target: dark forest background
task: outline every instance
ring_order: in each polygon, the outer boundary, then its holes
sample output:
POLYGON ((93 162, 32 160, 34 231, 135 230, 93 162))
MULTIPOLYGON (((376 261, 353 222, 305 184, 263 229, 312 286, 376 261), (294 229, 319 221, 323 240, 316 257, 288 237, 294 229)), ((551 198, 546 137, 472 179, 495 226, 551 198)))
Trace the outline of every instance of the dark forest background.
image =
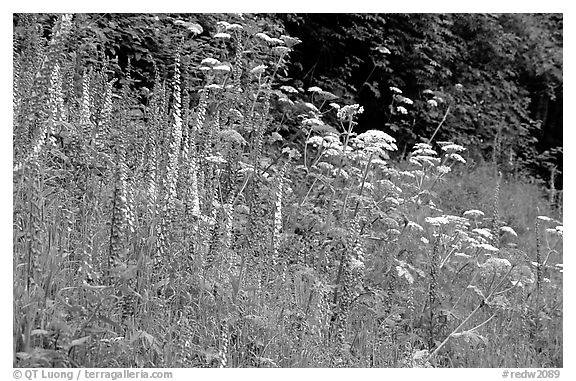
MULTIPOLYGON (((364 105, 365 111, 360 118, 357 131, 372 129, 392 130, 400 143, 398 154, 404 156, 416 141, 427 141, 445 116, 436 138, 440 140, 455 140, 469 148, 471 159, 498 161, 502 170, 515 173, 522 171, 549 185, 552 176, 556 188, 562 188, 562 125, 563 16, 559 14, 259 14, 250 16, 264 32, 289 34, 302 40, 295 48, 280 79, 281 83, 303 88, 318 86, 350 102, 364 105), (391 123, 392 86, 403 89, 403 95, 414 101, 406 117, 391 123), (429 109, 431 97, 440 104, 433 110, 429 109)), ((118 87, 124 82, 123 73, 130 62, 135 87, 141 89, 143 102, 151 87, 155 69, 168 67, 176 45, 173 37, 182 31, 172 20, 176 18, 202 25, 202 33, 184 44, 192 60, 202 60, 220 15, 202 14, 179 15, 161 14, 85 14, 75 16, 74 31, 77 46, 73 47, 79 63, 115 58, 118 87)), ((14 15, 15 51, 27 27, 18 15, 14 15)), ((57 15, 46 15, 41 18, 46 36, 50 34, 57 15)))

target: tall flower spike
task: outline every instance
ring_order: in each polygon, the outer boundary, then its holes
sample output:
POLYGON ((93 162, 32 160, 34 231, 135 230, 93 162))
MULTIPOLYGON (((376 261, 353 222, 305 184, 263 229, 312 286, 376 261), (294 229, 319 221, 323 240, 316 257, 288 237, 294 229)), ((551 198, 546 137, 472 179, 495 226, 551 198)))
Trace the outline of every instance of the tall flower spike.
POLYGON ((50 79, 49 114, 47 132, 51 143, 55 145, 55 139, 53 136, 56 125, 62 121, 63 102, 62 89, 62 81, 59 63, 55 63, 50 79))
POLYGON ((167 210, 171 213, 176 196, 176 187, 178 176, 178 161, 179 161, 182 136, 181 100, 180 73, 180 57, 179 53, 176 57, 176 62, 173 80, 173 118, 172 131, 169 149, 170 149, 167 173, 166 202, 167 210))
POLYGON ((492 227, 492 231, 494 234, 493 238, 493 242, 494 246, 499 247, 499 228, 500 208, 499 204, 500 200, 500 196, 501 184, 502 173, 499 171, 494 192, 493 207, 492 227))
POLYGON ((90 75, 87 71, 83 74, 82 87, 81 109, 80 112, 80 125, 82 129, 83 134, 86 141, 90 141, 92 131, 90 107, 91 107, 90 90, 90 75))

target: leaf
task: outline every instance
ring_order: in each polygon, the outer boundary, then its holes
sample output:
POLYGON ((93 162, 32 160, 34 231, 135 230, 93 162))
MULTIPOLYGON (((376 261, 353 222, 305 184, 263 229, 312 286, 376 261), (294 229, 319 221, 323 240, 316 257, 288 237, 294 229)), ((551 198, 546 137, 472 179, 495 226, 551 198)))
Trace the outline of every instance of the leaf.
POLYGON ((132 344, 141 338, 144 338, 149 341, 150 345, 153 341, 153 337, 149 334, 143 331, 137 331, 129 340, 130 344, 132 344), (150 340, 151 336, 152 338, 150 342, 150 340))
POLYGON ((83 344, 88 341, 91 337, 92 336, 84 336, 84 337, 77 339, 71 341, 70 346, 71 347, 78 346, 83 344))
POLYGON ((483 299, 485 299, 485 297, 483 293, 479 288, 475 286, 469 285, 467 288, 471 289, 483 299))
POLYGON ((456 338, 463 338, 465 342, 474 344, 475 345, 484 344, 485 346, 488 342, 486 338, 480 335, 473 331, 465 331, 461 333, 454 333, 450 336, 456 338))
POLYGON ((41 329, 33 329, 30 334, 33 335, 45 335, 49 334, 49 331, 41 329))

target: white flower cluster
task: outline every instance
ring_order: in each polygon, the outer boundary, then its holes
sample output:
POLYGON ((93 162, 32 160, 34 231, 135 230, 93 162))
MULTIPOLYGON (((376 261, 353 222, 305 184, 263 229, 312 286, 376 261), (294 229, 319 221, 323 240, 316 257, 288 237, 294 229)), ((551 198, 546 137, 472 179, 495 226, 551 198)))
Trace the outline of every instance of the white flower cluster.
MULTIPOLYGON (((307 140, 307 144, 311 145, 315 147, 322 147, 325 149, 323 154, 327 156, 336 156, 342 154, 343 150, 343 145, 340 140, 339 136, 336 134, 330 133, 324 136, 312 136, 307 140)), ((347 152, 351 152, 351 147, 347 147, 347 152)))
POLYGON ((488 273, 492 273, 503 274, 507 272, 511 267, 511 263, 507 259, 490 257, 484 264, 479 265, 483 272, 488 273))
POLYGON ((379 130, 368 130, 354 138, 354 143, 357 147, 365 150, 371 153, 383 153, 383 150, 392 151, 397 150, 396 139, 384 132, 379 130))
POLYGON ((397 93, 394 97, 398 102, 403 103, 409 105, 413 105, 414 102, 411 99, 398 94, 397 93))
POLYGON ((337 116, 340 120, 345 121, 351 118, 355 115, 363 113, 364 110, 362 106, 359 106, 358 104, 355 104, 351 105, 347 105, 340 108, 337 113, 337 116))
POLYGON ((437 226, 446 225, 450 223, 449 219, 444 216, 441 216, 437 217, 426 217, 425 220, 428 223, 432 225, 437 226))
POLYGON ((468 210, 463 213, 464 217, 475 219, 479 218, 484 217, 485 213, 479 210, 468 210))
POLYGON ((291 86, 287 85, 282 85, 284 86, 280 86, 280 89, 285 92, 288 93, 298 93, 298 90, 291 86))
POLYGON ((408 112, 406 108, 402 106, 399 106, 395 109, 401 114, 406 115, 408 112))
POLYGON ((260 64, 262 65, 259 65, 250 70, 250 73, 256 75, 260 75, 269 67, 266 65, 260 64))
POLYGON ((510 281, 513 285, 518 287, 523 288, 534 283, 535 281, 535 277, 531 269, 526 265, 521 265, 514 268, 510 274, 511 278, 510 281))
POLYGON ((442 143, 447 143, 442 146, 441 149, 449 153, 455 153, 464 151, 465 149, 463 146, 451 143, 452 142, 444 142, 442 143))
POLYGON ((518 236, 514 229, 508 226, 502 226, 501 228, 500 226, 500 230, 503 234, 507 234, 510 235, 514 237, 516 237, 518 236))

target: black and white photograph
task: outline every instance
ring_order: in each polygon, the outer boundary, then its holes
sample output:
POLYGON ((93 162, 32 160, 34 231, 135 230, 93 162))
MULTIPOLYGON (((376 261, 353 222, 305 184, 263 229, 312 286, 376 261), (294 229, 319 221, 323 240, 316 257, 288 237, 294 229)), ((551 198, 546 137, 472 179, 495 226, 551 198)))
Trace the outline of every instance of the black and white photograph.
POLYGON ((171 369, 226 368, 374 368, 382 369, 489 368, 497 381, 512 378, 561 379, 565 364, 563 276, 563 13, 331 13, 328 7, 319 13, 12 13, 12 222, 13 316, 12 359, 13 379, 174 379, 171 369))

